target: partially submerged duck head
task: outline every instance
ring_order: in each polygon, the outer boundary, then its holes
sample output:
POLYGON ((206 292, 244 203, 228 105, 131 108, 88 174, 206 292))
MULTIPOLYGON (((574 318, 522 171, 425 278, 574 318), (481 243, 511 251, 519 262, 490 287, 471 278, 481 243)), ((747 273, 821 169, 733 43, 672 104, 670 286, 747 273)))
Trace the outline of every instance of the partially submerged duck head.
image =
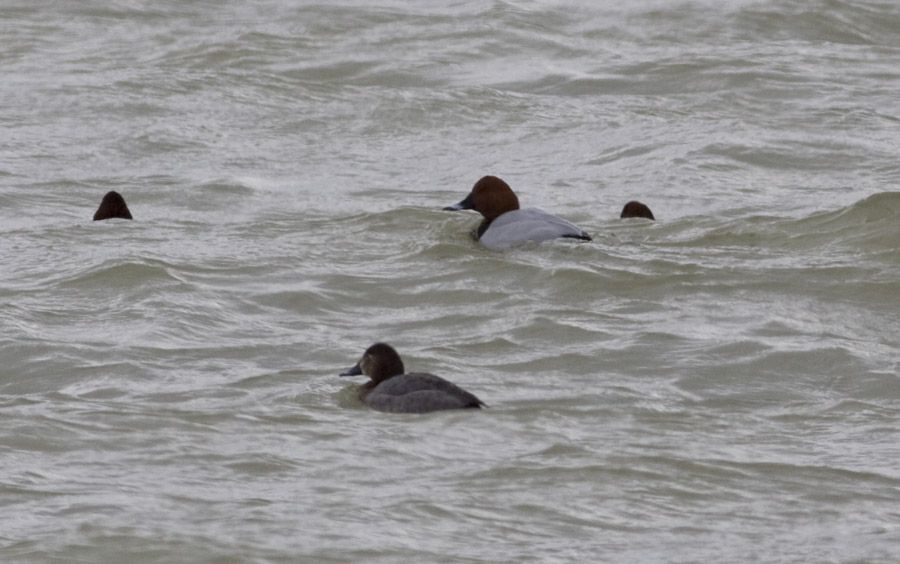
POLYGON ((109 191, 103 198, 99 207, 93 217, 93 221, 103 220, 113 218, 133 219, 129 209, 123 197, 117 191, 109 191))
POLYGON ((628 201, 623 208, 619 218, 644 218, 652 220, 655 220, 650 208, 641 202, 637 201, 628 201))

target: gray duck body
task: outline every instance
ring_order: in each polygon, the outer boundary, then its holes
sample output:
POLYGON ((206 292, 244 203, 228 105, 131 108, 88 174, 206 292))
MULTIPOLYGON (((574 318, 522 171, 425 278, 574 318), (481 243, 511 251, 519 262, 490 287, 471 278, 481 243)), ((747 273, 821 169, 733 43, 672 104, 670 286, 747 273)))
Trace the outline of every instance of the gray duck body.
POLYGON ((406 373, 398 353, 389 345, 377 342, 366 350, 357 364, 340 375, 347 376, 366 375, 371 380, 359 387, 359 397, 362 402, 376 410, 397 413, 422 413, 450 409, 479 408, 486 405, 474 395, 441 377, 428 373, 406 373))

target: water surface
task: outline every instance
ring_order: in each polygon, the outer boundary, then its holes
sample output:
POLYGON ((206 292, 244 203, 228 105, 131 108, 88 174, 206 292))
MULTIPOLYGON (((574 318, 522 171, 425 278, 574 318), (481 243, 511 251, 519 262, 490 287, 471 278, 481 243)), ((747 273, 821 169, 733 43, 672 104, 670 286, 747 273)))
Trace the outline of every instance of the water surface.
POLYGON ((900 160, 900 7, 889 1, 606 2, 304 3, 121 2, 6 3, 0 9, 0 210, 0 559, 7 561, 616 561, 892 562, 900 552, 900 332, 900 160), (362 408, 341 372, 377 339, 393 343, 410 369, 438 373, 479 395, 490 409, 419 416, 382 414, 362 408), (593 243, 556 242, 499 253, 482 249, 467 235, 479 220, 472 214, 442 212, 484 174, 501 175, 524 203, 564 216, 592 233, 593 243), (136 220, 89 221, 107 190, 123 193, 136 220), (658 222, 617 219, 630 198, 650 204, 658 222))

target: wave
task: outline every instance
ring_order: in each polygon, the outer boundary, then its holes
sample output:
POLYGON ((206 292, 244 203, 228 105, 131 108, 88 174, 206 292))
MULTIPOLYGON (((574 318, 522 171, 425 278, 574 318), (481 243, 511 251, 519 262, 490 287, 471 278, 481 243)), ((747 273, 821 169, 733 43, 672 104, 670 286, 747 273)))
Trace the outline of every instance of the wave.
POLYGON ((889 44, 896 46, 900 41, 900 11, 895 3, 884 2, 880 3, 855 0, 822 0, 815 2, 795 0, 790 2, 758 4, 739 10, 735 15, 733 28, 748 39, 777 41, 796 40, 860 45, 889 44))
POLYGON ((766 251, 771 250, 798 250, 821 249, 825 247, 871 253, 896 252, 900 235, 900 192, 879 192, 852 204, 833 211, 817 212, 802 218, 788 218, 756 215, 730 219, 706 218, 687 218, 663 227, 667 241, 661 241, 666 245, 681 247, 711 247, 766 251))
POLYGON ((830 244, 868 252, 896 251, 900 238, 900 192, 880 192, 872 195, 860 201, 835 211, 814 214, 789 225, 797 234, 796 238, 816 243, 830 244))
POLYGON ((112 259, 97 265, 92 265, 55 283, 60 287, 65 288, 116 288, 123 289, 128 288, 145 289, 149 287, 163 285, 180 285, 188 283, 175 273, 173 266, 161 260, 149 259, 112 259))

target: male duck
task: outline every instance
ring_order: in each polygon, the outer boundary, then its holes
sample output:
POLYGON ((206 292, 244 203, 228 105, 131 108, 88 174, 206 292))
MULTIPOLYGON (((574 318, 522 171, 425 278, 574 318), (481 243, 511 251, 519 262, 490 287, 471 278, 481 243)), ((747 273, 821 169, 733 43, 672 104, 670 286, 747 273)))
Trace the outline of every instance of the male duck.
POLYGON ((495 250, 501 250, 529 242, 539 242, 557 238, 571 238, 590 241, 591 237, 582 229, 561 218, 533 208, 519 209, 518 198, 506 182, 496 176, 484 176, 475 184, 467 197, 457 204, 443 208, 447 210, 476 210, 485 217, 473 236, 486 247, 495 250))

